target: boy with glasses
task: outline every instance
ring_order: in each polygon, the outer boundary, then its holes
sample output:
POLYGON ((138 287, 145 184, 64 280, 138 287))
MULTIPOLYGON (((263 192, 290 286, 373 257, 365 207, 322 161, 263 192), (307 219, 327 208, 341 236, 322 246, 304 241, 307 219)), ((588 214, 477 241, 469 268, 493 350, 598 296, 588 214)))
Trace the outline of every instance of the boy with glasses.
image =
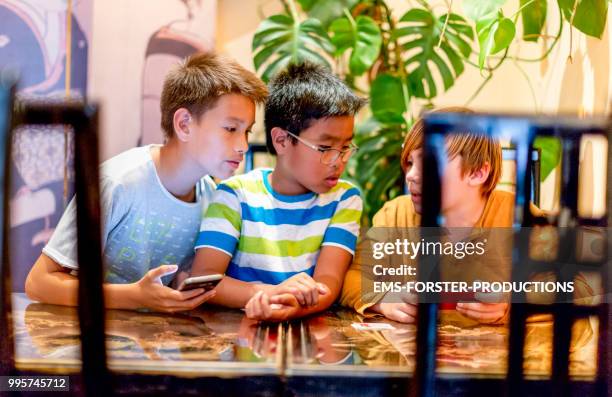
POLYGON ((217 293, 211 302, 230 307, 245 308, 248 316, 255 319, 277 321, 303 316, 326 309, 334 302, 341 289, 344 276, 354 252, 362 209, 362 203, 358 189, 348 182, 339 179, 349 158, 358 148, 352 143, 355 114, 366 102, 357 96, 338 78, 321 66, 306 63, 289 66, 270 82, 270 95, 264 111, 268 151, 278 156, 275 169, 260 169, 229 179, 220 185, 213 201, 206 213, 196 245, 197 250, 192 275, 227 273, 216 289, 217 293))

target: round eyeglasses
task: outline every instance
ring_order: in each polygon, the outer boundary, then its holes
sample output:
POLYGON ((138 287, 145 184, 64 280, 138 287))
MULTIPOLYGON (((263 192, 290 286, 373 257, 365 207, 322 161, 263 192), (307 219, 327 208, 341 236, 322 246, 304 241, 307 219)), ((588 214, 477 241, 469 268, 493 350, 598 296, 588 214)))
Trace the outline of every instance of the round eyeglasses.
POLYGON ((350 158, 359 148, 353 143, 350 144, 348 148, 344 150, 340 150, 332 148, 322 148, 315 145, 303 139, 289 131, 285 129, 285 132, 306 146, 321 153, 320 162, 326 165, 330 165, 334 163, 339 159, 344 163, 347 163, 350 158))

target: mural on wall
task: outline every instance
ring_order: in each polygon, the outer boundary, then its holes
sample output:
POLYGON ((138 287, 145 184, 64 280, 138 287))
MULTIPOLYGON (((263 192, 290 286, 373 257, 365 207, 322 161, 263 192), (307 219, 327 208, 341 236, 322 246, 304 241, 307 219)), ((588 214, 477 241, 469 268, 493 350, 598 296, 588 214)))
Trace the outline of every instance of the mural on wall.
MULTIPOLYGON (((67 98, 83 98, 86 94, 88 55, 92 0, 0 0, 0 68, 11 68, 19 71, 18 98, 52 101, 67 98)), ((13 266, 13 290, 23 291, 25 277, 51 235, 65 207, 66 199, 70 197, 73 173, 70 166, 73 157, 70 133, 61 127, 27 127, 16 131, 13 143, 13 160, 12 169, 13 187, 11 193, 11 259, 13 266)))
POLYGON ((141 133, 138 144, 163 143, 163 134, 160 127, 161 117, 159 106, 164 77, 169 70, 178 62, 193 53, 213 49, 209 38, 201 37, 194 15, 201 10, 203 0, 181 0, 181 4, 185 7, 186 18, 172 21, 161 27, 151 35, 147 44, 144 62, 142 82, 141 133))
MULTIPOLYGON (((101 118, 103 130, 100 135, 103 159, 134 146, 164 141, 160 126, 159 99, 165 74, 176 63, 194 52, 213 49, 217 0, 167 0, 153 4, 145 0, 97 1, 95 11, 105 18, 96 21, 96 37, 92 37, 93 13, 93 0, 0 0, 0 72, 7 67, 20 71, 19 97, 50 101, 68 98, 77 99, 86 97, 89 88, 94 90, 94 97, 105 105, 101 118), (116 46, 109 38, 116 34, 124 38, 121 46, 116 46), (143 18, 135 25, 133 17, 135 12, 144 13, 143 18), (95 66, 88 71, 88 61, 97 59, 95 66), (125 112, 132 107, 135 112, 125 112)), ((62 128, 41 128, 27 127, 15 134, 13 156, 13 189, 11 195, 11 223, 13 282, 14 290, 23 292, 25 276, 51 236, 68 200, 72 195, 73 172, 71 166, 73 156, 71 134, 62 128)))

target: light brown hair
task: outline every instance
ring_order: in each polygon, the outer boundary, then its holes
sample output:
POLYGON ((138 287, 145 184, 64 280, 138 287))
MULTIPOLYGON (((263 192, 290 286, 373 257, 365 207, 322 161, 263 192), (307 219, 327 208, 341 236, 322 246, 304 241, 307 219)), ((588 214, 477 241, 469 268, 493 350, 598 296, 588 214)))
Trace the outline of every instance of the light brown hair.
POLYGON ((173 123, 174 113, 181 108, 186 108, 197 119, 207 110, 213 107, 220 96, 231 93, 235 93, 245 96, 257 104, 265 102, 268 92, 266 85, 252 72, 248 71, 234 60, 213 52, 197 53, 189 57, 177 67, 168 73, 165 79, 161 96, 160 106, 161 110, 161 124, 166 140, 174 135, 173 123))
MULTIPOLYGON (((450 160, 461 155, 462 176, 480 169, 488 162, 490 169, 489 175, 481 189, 483 196, 488 197, 495 188, 501 176, 502 162, 502 155, 501 146, 498 140, 485 135, 469 132, 461 134, 455 134, 449 135, 446 139, 446 149, 450 160)), ((401 159, 401 166, 404 172, 406 172, 410 152, 423 147, 424 133, 425 126, 422 118, 419 118, 413 125, 406 137, 402 146, 401 159)), ((463 107, 449 107, 436 110, 433 112, 456 113, 475 113, 471 110, 463 107)))

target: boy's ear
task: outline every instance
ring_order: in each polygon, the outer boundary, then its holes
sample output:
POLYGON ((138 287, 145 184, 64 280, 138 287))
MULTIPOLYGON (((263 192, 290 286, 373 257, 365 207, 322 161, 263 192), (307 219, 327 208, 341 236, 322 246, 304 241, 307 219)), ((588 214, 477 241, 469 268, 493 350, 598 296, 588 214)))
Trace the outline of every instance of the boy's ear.
POLYGON ((185 108, 180 108, 175 111, 173 119, 173 125, 175 134, 180 141, 185 142, 189 140, 191 136, 190 128, 193 118, 190 112, 185 108))
POLYGON ((272 143, 278 155, 279 154, 283 154, 287 149, 290 144, 290 140, 286 132, 282 128, 278 127, 272 127, 271 133, 272 143))
POLYGON ((470 173, 468 178, 468 182, 470 186, 480 186, 484 184, 488 178, 490 174, 491 170, 490 164, 486 161, 485 164, 480 168, 470 173))

